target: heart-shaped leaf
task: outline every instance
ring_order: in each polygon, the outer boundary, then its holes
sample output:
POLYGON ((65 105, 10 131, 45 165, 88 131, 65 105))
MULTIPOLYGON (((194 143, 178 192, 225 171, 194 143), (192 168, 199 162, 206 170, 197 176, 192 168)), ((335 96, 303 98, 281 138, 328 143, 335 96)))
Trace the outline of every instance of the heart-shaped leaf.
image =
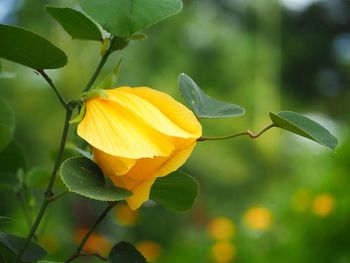
POLYGON ((2 151, 11 141, 12 140, 15 127, 15 117, 11 107, 10 106, 5 100, 0 97, 0 151, 2 151))
POLYGON ((179 77, 178 84, 181 92, 187 104, 192 110, 198 118, 224 118, 240 116, 244 114, 245 110, 240 106, 219 101, 211 98, 206 94, 203 91, 190 77, 183 73, 179 77))
MULTIPOLYGON (((11 234, 7 234, 0 231, 0 253, 2 261, 0 262, 13 262, 17 254, 20 252, 24 245, 26 240, 25 238, 19 237, 11 234)), ((41 259, 43 259, 47 256, 47 252, 41 247, 37 244, 35 242, 31 241, 25 252, 21 257, 21 262, 35 262, 41 259)))
POLYGON ((296 134, 314 141, 329 148, 333 150, 337 147, 338 143, 337 138, 333 135, 325 128, 318 123, 304 116, 294 112, 288 111, 282 111, 276 114, 270 112, 270 117, 274 125, 278 127, 296 134))
POLYGON ((102 34, 100 30, 96 24, 89 18, 84 14, 76 10, 69 8, 62 8, 50 6, 47 6, 46 9, 51 16, 57 20, 68 34, 74 39, 91 40, 102 41, 102 34))
POLYGON ((60 174, 63 181, 70 191, 89 198, 102 201, 115 201, 124 200, 132 194, 130 192, 124 189, 113 187, 107 187, 105 183, 105 179, 103 173, 97 164, 91 160, 85 157, 74 157, 67 160, 61 165, 60 174))
POLYGON ((130 37, 137 32, 145 29, 160 21, 176 14, 182 10, 182 4, 181 0, 102 0, 80 0, 80 4, 85 12, 99 23, 110 33, 115 36, 130 37))
POLYGON ((122 242, 117 243, 112 249, 109 255, 109 261, 113 263, 147 263, 146 260, 140 252, 131 244, 127 242, 122 241, 122 242))
POLYGON ((199 184, 194 178, 189 175, 185 173, 180 171, 176 171, 164 177, 161 177, 156 180, 151 189, 150 198, 151 199, 159 203, 165 207, 171 210, 179 211, 183 211, 187 210, 191 208, 197 196, 198 192, 199 184))
POLYGON ((67 62, 67 58, 63 51, 58 48, 46 39, 35 33, 19 27, 0 24, 0 34, 1 38, 0 45, 0 57, 29 67, 38 70, 51 69, 63 67, 67 62))

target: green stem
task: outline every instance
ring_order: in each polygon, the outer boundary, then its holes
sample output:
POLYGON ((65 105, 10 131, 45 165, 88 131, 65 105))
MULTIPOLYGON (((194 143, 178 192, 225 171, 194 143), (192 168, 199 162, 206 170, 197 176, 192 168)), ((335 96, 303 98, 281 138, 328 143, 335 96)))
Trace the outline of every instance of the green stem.
POLYGON ((63 131, 58 155, 56 159, 54 167, 52 171, 48 185, 45 193, 45 197, 42 203, 41 207, 33 225, 30 231, 22 248, 15 258, 15 263, 20 262, 20 260, 25 251, 36 232, 37 228, 38 228, 48 206, 50 202, 50 199, 53 195, 52 190, 59 167, 61 163, 68 134, 69 124, 70 119, 72 114, 72 110, 68 107, 66 112, 66 116, 63 131))
POLYGON ((52 202, 62 197, 66 194, 70 192, 67 190, 65 191, 64 191, 58 194, 52 196, 48 198, 50 202, 52 202))
POLYGON ((106 217, 110 210, 114 208, 118 202, 116 201, 114 202, 110 202, 109 204, 104 210, 98 218, 94 224, 89 230, 84 237, 74 253, 67 259, 66 258, 65 263, 68 263, 74 260, 80 256, 82 255, 82 250, 84 247, 84 246, 97 227, 104 219, 106 217))
POLYGON ((37 71, 48 83, 50 85, 57 96, 59 100, 66 110, 70 109, 69 108, 68 104, 65 101, 58 90, 55 86, 50 78, 45 72, 44 70, 37 70, 37 71))
POLYGON ((108 58, 113 51, 112 47, 115 41, 116 41, 114 37, 111 41, 109 49, 108 49, 102 57, 94 73, 87 84, 83 91, 83 92, 87 92, 92 86, 96 80, 106 62, 107 62, 108 58))
POLYGON ((264 133, 275 126, 276 125, 272 124, 259 131, 261 132, 255 133, 251 132, 253 131, 247 130, 249 131, 239 133, 226 136, 212 137, 201 137, 197 139, 197 141, 201 141, 216 140, 225 140, 241 136, 249 136, 249 137, 254 139, 259 137, 264 133))

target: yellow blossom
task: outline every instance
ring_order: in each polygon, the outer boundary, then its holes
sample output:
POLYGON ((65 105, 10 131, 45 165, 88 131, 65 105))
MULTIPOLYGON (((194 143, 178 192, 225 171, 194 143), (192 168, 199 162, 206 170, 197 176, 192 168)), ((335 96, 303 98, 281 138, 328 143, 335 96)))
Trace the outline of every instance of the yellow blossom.
POLYGON ((213 238, 220 241, 227 241, 231 239, 234 236, 235 232, 235 226, 231 220, 225 217, 217 217, 212 220, 209 223, 207 227, 208 234, 213 238))
POLYGON ((229 242, 219 242, 215 244, 214 244, 211 250, 212 255, 215 262, 220 263, 228 263, 233 261, 236 256, 236 247, 232 244, 229 242))
POLYGON ((130 190, 134 194, 126 200, 131 209, 138 209, 149 197, 150 189, 157 177, 165 176, 176 170, 185 163, 202 133, 201 126, 192 112, 183 105, 176 101, 167 94, 145 87, 132 88, 128 87, 121 87, 115 89, 105 90, 108 98, 94 97, 86 101, 86 113, 78 128, 78 135, 84 139, 92 146, 94 159, 104 172, 105 176, 109 177, 116 186, 130 190))
POLYGON ((244 223, 249 229, 254 230, 262 231, 267 230, 271 226, 272 220, 272 216, 271 212, 267 208, 261 207, 251 207, 245 214, 243 220, 244 223))
POLYGON ((328 215, 333 211, 334 205, 334 198, 329 194, 323 194, 316 196, 315 199, 314 198, 312 208, 314 214, 319 216, 324 217, 328 215))
POLYGON ((136 247, 147 260, 147 261, 151 262, 155 261, 160 257, 161 253, 161 247, 158 243, 151 241, 143 241, 137 244, 136 243, 136 247))

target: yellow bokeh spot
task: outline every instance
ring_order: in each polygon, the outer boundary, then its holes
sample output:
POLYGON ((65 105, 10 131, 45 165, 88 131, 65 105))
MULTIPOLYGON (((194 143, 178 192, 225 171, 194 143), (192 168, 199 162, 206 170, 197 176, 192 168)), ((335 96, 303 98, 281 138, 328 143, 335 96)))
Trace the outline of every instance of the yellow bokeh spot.
POLYGON ((131 210, 128 205, 124 204, 117 206, 115 215, 119 223, 124 226, 133 226, 137 223, 139 216, 139 214, 137 210, 131 210))
POLYGON ((314 214, 319 216, 324 217, 328 215, 333 211, 334 207, 335 200, 334 199, 330 194, 323 194, 316 196, 314 200, 313 199, 312 210, 314 214))
POLYGON ((310 206, 312 201, 311 195, 309 191, 306 189, 300 189, 294 193, 292 199, 292 205, 293 209, 297 212, 306 212, 310 206))
POLYGON ((243 220, 244 223, 249 229, 254 230, 262 231, 267 230, 270 228, 272 221, 272 216, 271 212, 267 208, 261 207, 251 207, 245 214, 243 220))
POLYGON ((147 261, 152 262, 156 260, 160 257, 162 251, 161 247, 158 243, 151 241, 143 241, 136 244, 136 247, 140 252, 147 260, 147 261))
POLYGON ((236 249, 234 245, 229 242, 219 242, 215 244, 214 244, 211 250, 212 256, 214 260, 214 262, 219 263, 228 263, 233 261, 236 256, 236 249))
MULTIPOLYGON (((94 253, 98 254, 102 256, 107 256, 112 247, 112 244, 104 237, 96 233, 93 233, 85 244, 83 248, 83 251, 89 253, 94 253)), ((75 242, 78 246, 79 245, 86 234, 88 230, 86 229, 81 229, 75 232, 75 242)))
POLYGON ((234 223, 229 219, 225 217, 218 217, 213 219, 208 223, 207 230, 209 235, 214 239, 215 239, 219 241, 227 241, 231 239, 235 234, 236 230, 234 223))
POLYGON ((59 241, 58 240, 55 236, 51 235, 44 235, 39 238, 38 243, 44 247, 49 253, 53 253, 57 251, 60 247, 59 241))

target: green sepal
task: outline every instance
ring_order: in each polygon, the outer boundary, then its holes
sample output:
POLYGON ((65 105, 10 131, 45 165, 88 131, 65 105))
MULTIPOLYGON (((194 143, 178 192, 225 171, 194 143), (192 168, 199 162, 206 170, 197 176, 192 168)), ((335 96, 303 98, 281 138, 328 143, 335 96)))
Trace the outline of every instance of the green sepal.
POLYGON ((103 99, 107 99, 108 97, 108 95, 105 90, 101 89, 95 89, 90 91, 82 93, 80 97, 82 101, 85 101, 94 97, 99 97, 103 99))
POLYGON ((84 117, 85 115, 86 109, 86 105, 87 104, 83 103, 80 109, 79 113, 76 117, 69 121, 69 124, 73 124, 80 123, 84 117))
POLYGON ((109 74, 107 76, 99 85, 94 88, 94 90, 101 90, 105 89, 112 88, 116 82, 118 78, 121 66, 122 60, 121 58, 118 63, 112 72, 109 74))

